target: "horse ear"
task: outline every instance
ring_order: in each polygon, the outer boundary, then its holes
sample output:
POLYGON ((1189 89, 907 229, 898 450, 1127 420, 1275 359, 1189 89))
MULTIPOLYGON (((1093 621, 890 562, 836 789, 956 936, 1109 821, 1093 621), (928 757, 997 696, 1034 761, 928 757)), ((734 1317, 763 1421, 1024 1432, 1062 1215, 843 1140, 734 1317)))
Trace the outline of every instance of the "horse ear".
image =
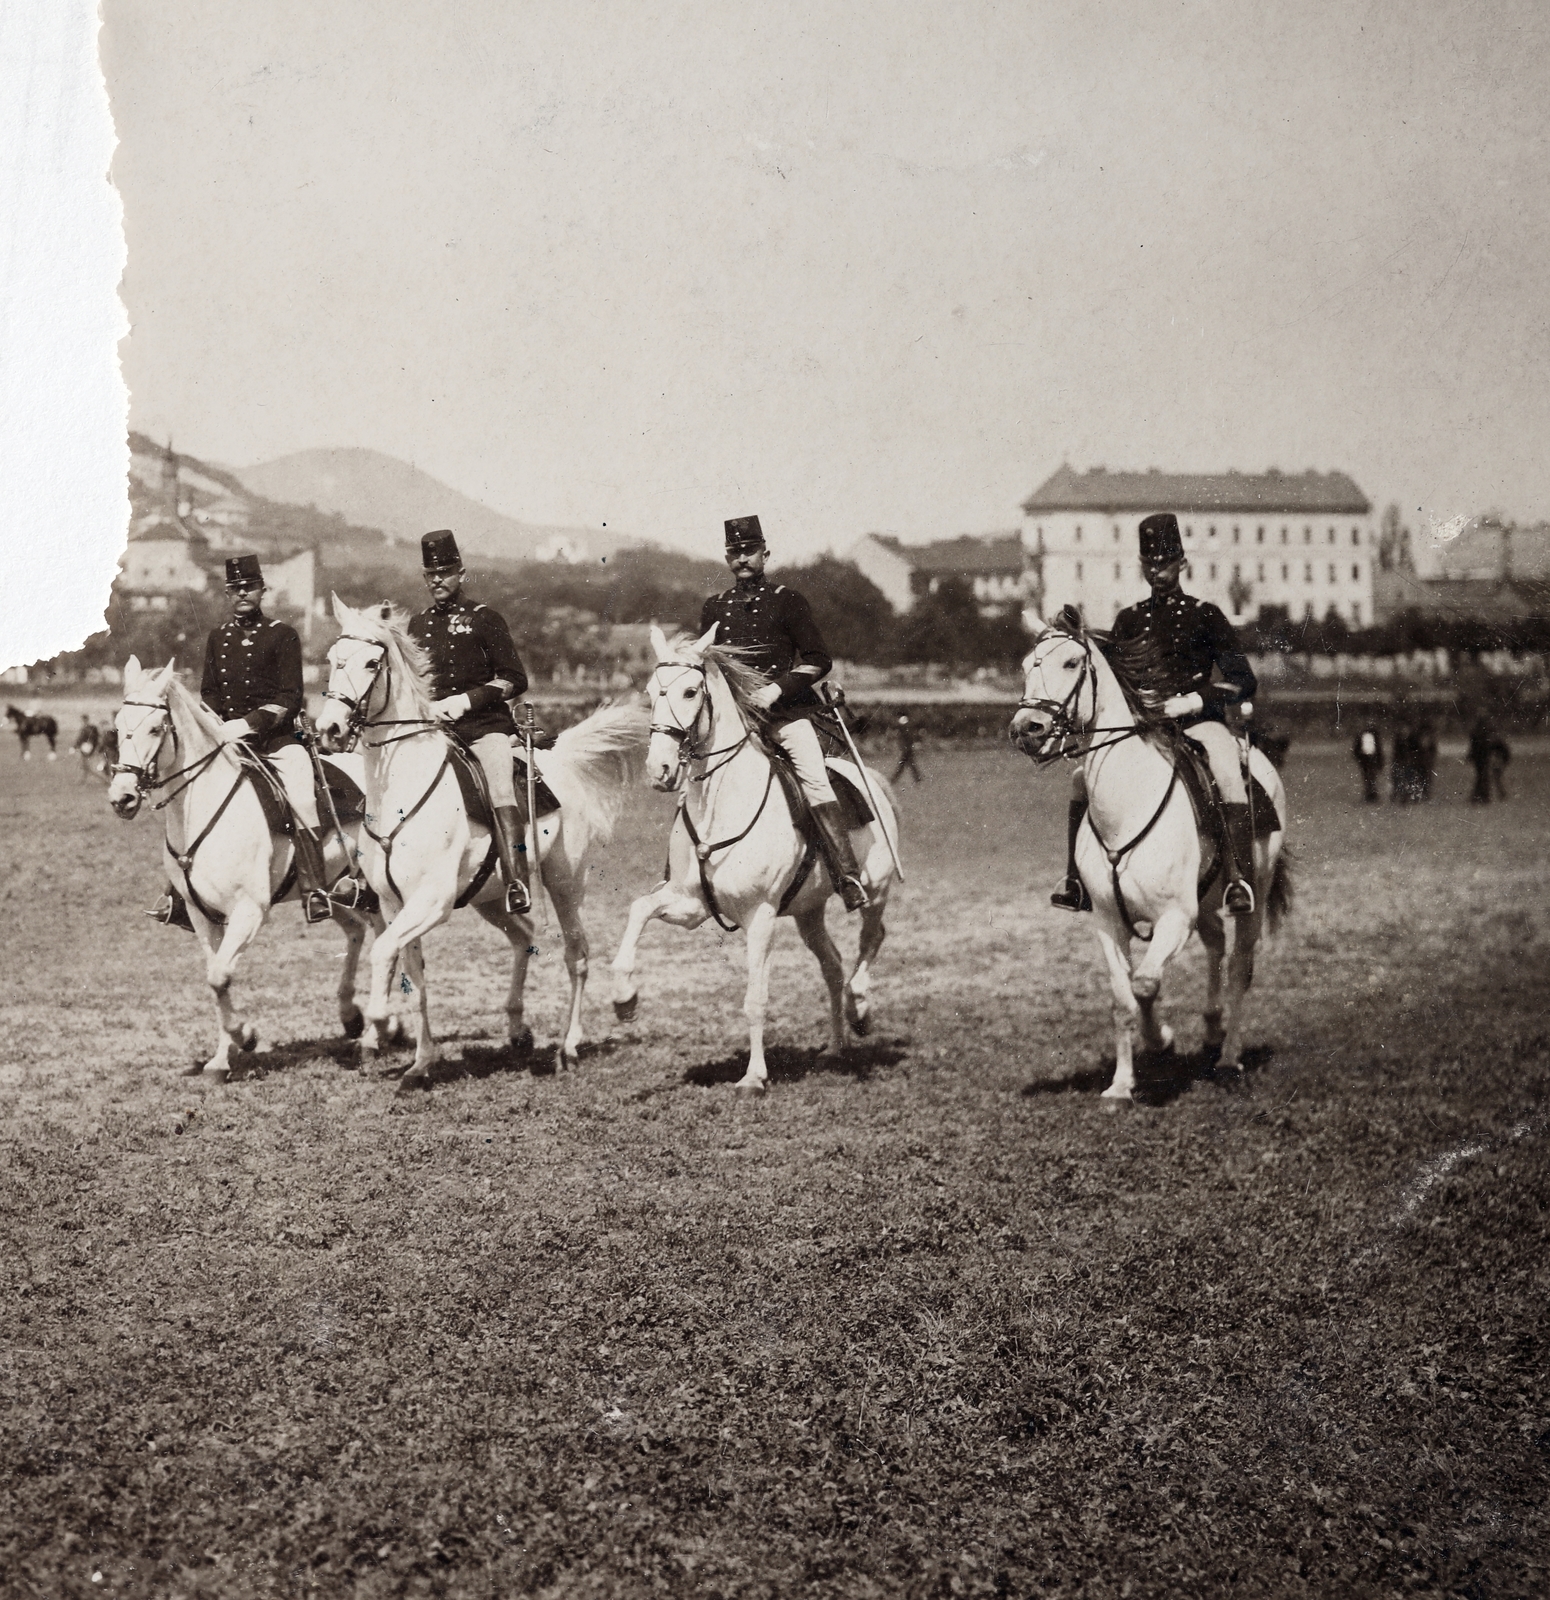
POLYGON ((659 664, 672 661, 673 657, 665 634, 657 623, 653 622, 650 625, 649 636, 650 642, 659 664))
POLYGON ((1025 630, 1031 635, 1036 636, 1046 631, 1046 624, 1032 604, 1024 606, 1021 615, 1022 623, 1025 630))
POLYGON ((1058 620, 1063 629, 1077 638, 1083 633, 1083 624, 1081 614, 1075 605, 1068 603, 1062 609, 1058 620))
POLYGON ((381 621, 389 623, 392 619, 392 602, 385 599, 380 602, 378 609, 378 613, 381 621))
POLYGON ((714 644, 719 622, 713 622, 707 631, 690 645, 686 647, 686 653, 702 658, 705 652, 714 644))
POLYGON ((131 654, 125 664, 123 671, 124 681, 126 686, 132 681, 137 681, 142 676, 143 670, 136 654, 131 654))
POLYGON ((336 592, 331 592, 332 605, 336 621, 342 626, 348 625, 349 608, 342 601, 336 592))

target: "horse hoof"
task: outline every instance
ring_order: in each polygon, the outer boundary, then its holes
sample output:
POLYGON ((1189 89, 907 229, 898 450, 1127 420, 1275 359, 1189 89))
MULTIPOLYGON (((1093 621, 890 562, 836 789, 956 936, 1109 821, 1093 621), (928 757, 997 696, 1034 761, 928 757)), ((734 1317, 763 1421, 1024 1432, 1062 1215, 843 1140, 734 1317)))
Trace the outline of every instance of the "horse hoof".
POLYGON ((420 1091, 428 1091, 433 1085, 428 1069, 411 1068, 400 1079, 395 1092, 395 1097, 409 1097, 420 1091))
POLYGON ((396 1014, 387 1020, 382 1029, 382 1033, 385 1041, 391 1044, 402 1044, 406 1038, 406 1033, 402 1017, 396 1014))
POLYGON ((1102 1092, 1101 1099, 1112 1104, 1129 1102, 1132 1097, 1129 1089, 1112 1086, 1102 1092))
POLYGON ((1131 986, 1134 997, 1139 1001, 1150 1001, 1155 1000, 1160 990, 1161 983, 1160 978, 1152 977, 1137 977, 1132 979, 1131 986))
POLYGON ((736 1092, 748 1094, 761 1094, 767 1091, 767 1081, 763 1078, 757 1078, 746 1074, 742 1079, 738 1080, 733 1087, 736 1092))
POLYGON ((188 1078, 197 1078, 203 1075, 205 1063, 196 1059, 182 1071, 181 1076, 188 1078))
POLYGON ((559 1055, 560 1066, 565 1070, 572 1070, 578 1067, 580 1061, 579 1050, 573 1046, 562 1046, 559 1055))
POLYGON ((202 1080, 215 1085, 224 1085, 230 1077, 230 1069, 226 1067, 206 1067, 201 1074, 202 1080))
POLYGON ((349 1039, 357 1039, 361 1037, 364 1031, 365 1023, 364 1015, 357 1009, 349 1016, 342 1020, 342 1025, 344 1036, 349 1039))
POLYGON ((637 993, 624 1000, 615 1000, 612 1004, 617 1021, 628 1023, 635 1017, 639 1003, 639 994, 637 993))
POLYGON ((532 1053, 535 1043, 533 1034, 530 1028, 523 1028, 521 1032, 510 1036, 508 1042, 511 1053, 518 1055, 527 1055, 532 1053))
POLYGON ((258 1038, 256 1027, 251 1024, 246 1024, 242 1030, 240 1044, 242 1052, 251 1052, 256 1049, 258 1038))

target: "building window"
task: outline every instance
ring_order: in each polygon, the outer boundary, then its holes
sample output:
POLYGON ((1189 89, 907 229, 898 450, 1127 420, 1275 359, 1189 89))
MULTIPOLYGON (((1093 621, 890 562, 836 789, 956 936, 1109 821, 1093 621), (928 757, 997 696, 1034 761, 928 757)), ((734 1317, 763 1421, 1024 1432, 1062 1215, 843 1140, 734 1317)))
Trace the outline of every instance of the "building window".
POLYGON ((1305 563, 1305 582, 1312 582, 1312 563, 1305 563))
POLYGON ((1240 564, 1235 562, 1233 565, 1232 574, 1235 579, 1239 578, 1241 575, 1241 568, 1240 564))
POLYGON ((1263 562, 1259 562, 1257 568, 1257 580, 1263 582, 1265 578, 1265 567, 1263 562))
POLYGON ((1353 603, 1351 607, 1352 619, 1358 626, 1362 623, 1361 607, 1359 603, 1353 603))
POLYGON ((1304 543, 1306 544, 1311 543, 1311 526, 1305 525, 1304 530, 1304 543))
POLYGON ((1215 538, 1217 531, 1215 525, 1208 525, 1208 538, 1215 538))
POLYGON ((1118 581, 1122 576, 1121 563, 1117 562, 1114 565, 1114 578, 1118 581))
POLYGON ((1237 545, 1240 541, 1240 528, 1235 524, 1232 530, 1233 543, 1237 545))
POLYGON ((1332 583, 1336 581, 1336 567, 1334 563, 1329 563, 1328 570, 1328 580, 1332 583))
POLYGON ((1083 563, 1079 561, 1075 564, 1075 575, 1078 580, 1081 580, 1083 576, 1083 563))
POLYGON ((1119 542, 1121 537, 1121 532, 1119 524, 1113 524, 1113 538, 1115 542, 1119 542))
POLYGON ((1288 564, 1283 562, 1281 565, 1281 580, 1286 581, 1289 577, 1289 569, 1288 564))
POLYGON ((1210 579, 1215 580, 1217 576, 1217 567, 1216 563, 1211 563, 1209 566, 1209 575, 1210 579))
POLYGON ((1351 541, 1354 546, 1360 546, 1360 528, 1353 526, 1352 531, 1352 536, 1351 541))
POLYGON ((1280 531, 1280 541, 1284 546, 1288 541, 1288 529, 1284 524, 1280 531))
POLYGON ((1353 564, 1351 570, 1352 581, 1359 581, 1361 570, 1359 564, 1353 564))
POLYGON ((1332 525, 1328 530, 1328 542, 1332 544, 1336 542, 1336 530, 1332 525))
POLYGON ((1265 543, 1265 529, 1263 525, 1259 525, 1256 530, 1256 543, 1261 544, 1265 543))
POLYGON ((1080 544, 1082 540, 1082 529, 1080 525, 1075 526, 1075 542, 1080 544))
POLYGON ((1185 530, 1185 538, 1193 538, 1193 529, 1192 525, 1186 525, 1185 530))

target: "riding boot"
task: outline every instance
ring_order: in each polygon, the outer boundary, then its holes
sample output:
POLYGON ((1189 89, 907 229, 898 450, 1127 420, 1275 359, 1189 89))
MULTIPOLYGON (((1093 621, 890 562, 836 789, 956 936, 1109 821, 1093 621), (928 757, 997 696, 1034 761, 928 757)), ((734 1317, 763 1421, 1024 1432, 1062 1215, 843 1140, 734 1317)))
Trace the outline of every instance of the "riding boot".
POLYGON ((1075 857, 1076 843, 1087 808, 1086 799, 1072 799, 1068 807, 1068 858, 1066 875, 1060 887, 1051 897, 1052 906, 1074 912, 1091 912, 1092 903, 1078 870, 1075 857))
POLYGON ((305 921, 310 925, 330 920, 332 912, 326 885, 326 875, 322 844, 316 833, 297 820, 294 825, 293 840, 298 895, 305 921))
POLYGON ((532 903, 525 827, 521 809, 515 806, 493 807, 497 845, 502 871, 507 883, 504 908, 508 915, 526 915, 531 911, 532 903))
POLYGON ((1224 897, 1224 908, 1229 916, 1237 917, 1251 914, 1256 907, 1251 881, 1253 870, 1253 829, 1250 807, 1245 803, 1223 803, 1224 839, 1228 884, 1224 897))
POLYGON ((838 802, 827 802, 812 806, 812 814, 818 829, 820 849, 833 886, 848 911, 852 912, 866 908, 870 902, 856 862, 844 814, 838 802))
POLYGON ((165 925, 190 931, 194 931, 184 898, 169 884, 161 897, 146 914, 165 925))

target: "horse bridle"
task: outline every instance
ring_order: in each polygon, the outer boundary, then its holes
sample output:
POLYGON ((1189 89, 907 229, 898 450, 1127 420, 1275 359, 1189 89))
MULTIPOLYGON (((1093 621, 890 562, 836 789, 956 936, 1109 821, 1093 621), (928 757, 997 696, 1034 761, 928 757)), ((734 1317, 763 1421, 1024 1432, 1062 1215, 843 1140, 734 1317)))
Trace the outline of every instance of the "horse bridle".
POLYGON ((347 749, 353 749, 366 727, 377 725, 368 721, 368 707, 371 696, 385 669, 389 672, 387 683, 390 690, 389 651, 383 641, 370 639, 361 636, 341 634, 335 643, 346 641, 359 642, 379 649, 381 653, 364 688, 359 695, 353 697, 333 691, 332 676, 324 694, 324 700, 332 700, 346 708, 347 749))
POLYGON ((1022 697, 1017 708, 1035 710, 1049 716, 1050 725, 1041 742, 1059 740, 1054 749, 1038 754, 1027 752, 1036 765, 1047 765, 1059 760, 1081 760, 1094 751, 1103 749, 1140 734, 1139 728, 1088 726, 1080 721, 1079 702, 1082 689, 1090 683, 1094 688, 1094 718, 1097 713, 1096 683, 1097 677, 1092 658, 1092 643, 1088 638, 1059 629, 1049 629, 1036 638, 1033 645, 1035 652, 1042 643, 1058 636, 1078 645, 1083 653, 1083 662, 1072 688, 1062 700, 1022 697))
MULTIPOLYGON (((731 760, 750 739, 746 725, 742 737, 732 745, 708 751, 695 748, 700 721, 712 711, 708 691, 703 697, 693 722, 687 727, 652 720, 647 731, 652 734, 660 733, 676 740, 679 745, 679 756, 673 787, 678 787, 680 776, 692 762, 707 762, 723 755, 725 760, 701 773, 692 781, 703 782, 731 760)), ((652 674, 654 678, 667 666, 675 667, 682 671, 697 672, 703 680, 707 675, 704 665, 686 662, 665 662, 658 665, 652 674)), ((663 683, 660 697, 665 700, 667 689, 663 683)))

